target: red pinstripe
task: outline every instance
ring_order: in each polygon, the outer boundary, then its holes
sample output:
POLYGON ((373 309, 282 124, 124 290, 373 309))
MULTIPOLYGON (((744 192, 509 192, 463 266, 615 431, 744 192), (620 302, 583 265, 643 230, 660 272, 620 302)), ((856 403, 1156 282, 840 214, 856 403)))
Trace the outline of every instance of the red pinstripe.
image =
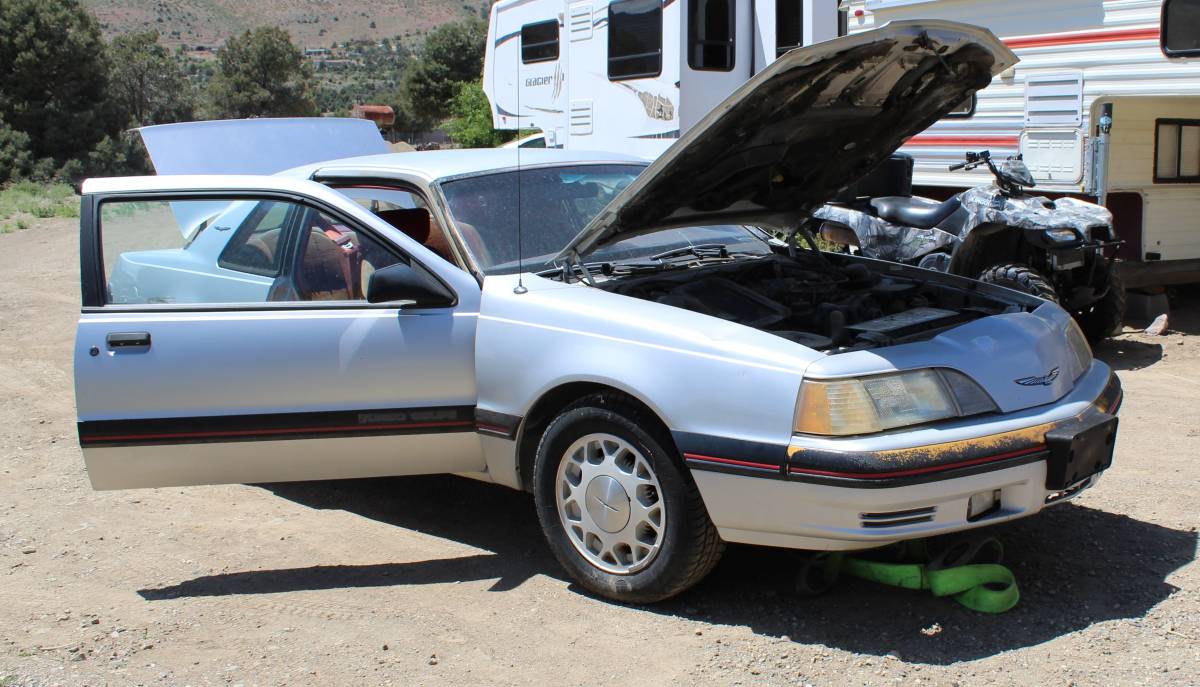
POLYGON ((86 442, 101 441, 118 441, 187 438, 208 438, 309 433, 322 433, 352 431, 368 431, 394 429, 414 429, 463 426, 473 426, 471 421, 445 421, 439 422, 389 424, 350 425, 342 426, 277 428, 171 433, 110 435, 90 436, 85 438, 86 442))
POLYGON ((777 471, 780 467, 779 465, 768 464, 732 459, 715 457, 698 454, 686 453, 683 455, 686 459, 704 462, 709 462, 755 468, 773 470, 777 471))
POLYGON ((1017 136, 965 136, 943 135, 916 135, 907 140, 904 145, 919 146, 985 148, 989 147, 1016 148, 1020 144, 1017 136))
POLYGON ((1003 39, 1004 43, 1011 49, 1055 46, 1109 42, 1122 42, 1148 40, 1160 40, 1160 27, 1146 27, 1144 28, 1099 30, 1095 31, 1026 36, 1003 39))

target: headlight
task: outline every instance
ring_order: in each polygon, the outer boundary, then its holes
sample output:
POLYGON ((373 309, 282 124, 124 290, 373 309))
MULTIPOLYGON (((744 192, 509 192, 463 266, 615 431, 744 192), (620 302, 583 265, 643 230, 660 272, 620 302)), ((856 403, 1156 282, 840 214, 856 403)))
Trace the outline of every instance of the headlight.
POLYGON ((1070 319, 1065 332, 1066 338, 1073 357, 1077 364, 1076 370, 1072 379, 1076 379, 1088 370, 1093 358, 1093 354, 1087 339, 1079 325, 1074 319, 1070 319))
POLYGON ((1079 240, 1078 234, 1072 228, 1058 228, 1056 229, 1048 229, 1044 231, 1045 236, 1052 242, 1058 244, 1066 244, 1073 243, 1079 240))
POLYGON ((802 385, 797 404, 794 428, 797 433, 840 436, 872 433, 894 428, 996 410, 995 403, 978 385, 964 375, 952 370, 921 369, 913 371, 865 377, 830 380, 806 380, 802 385))

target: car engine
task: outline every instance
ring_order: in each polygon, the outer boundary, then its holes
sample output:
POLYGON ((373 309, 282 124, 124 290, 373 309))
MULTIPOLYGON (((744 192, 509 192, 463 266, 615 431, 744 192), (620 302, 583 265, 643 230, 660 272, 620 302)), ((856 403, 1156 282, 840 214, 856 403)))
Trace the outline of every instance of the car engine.
POLYGON ((702 313, 766 331, 814 349, 837 352, 872 348, 933 337, 939 331, 981 317, 1017 310, 1021 307, 945 284, 879 273, 861 262, 843 262, 837 257, 806 251, 793 256, 773 255, 761 258, 659 272, 649 275, 610 279, 599 286, 610 291, 702 313))

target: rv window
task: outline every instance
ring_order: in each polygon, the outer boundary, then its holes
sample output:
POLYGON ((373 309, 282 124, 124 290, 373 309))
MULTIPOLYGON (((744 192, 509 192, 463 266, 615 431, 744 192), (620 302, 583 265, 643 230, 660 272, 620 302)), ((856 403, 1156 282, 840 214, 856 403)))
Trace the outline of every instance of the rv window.
POLYGON ((617 80, 658 76, 662 69, 662 6, 660 0, 620 0, 609 4, 608 13, 608 76, 610 80, 617 80))
POLYGON ((795 48, 803 45, 803 0, 776 0, 775 4, 776 14, 776 58, 795 48))
POLYGON ((537 23, 524 25, 521 30, 521 49, 522 61, 524 64, 557 60, 559 56, 559 25, 556 19, 537 23))
POLYGON ((734 28, 735 24, 735 0, 688 0, 688 66, 694 70, 729 71, 733 69, 735 58, 734 28))
POLYGON ((946 115, 946 118, 969 118, 974 115, 976 107, 976 95, 973 94, 957 106, 946 115))
POLYGON ((1159 183, 1200 183, 1200 120, 1158 119, 1156 125, 1154 182, 1159 183))
POLYGON ((1168 57, 1200 56, 1200 0, 1164 0, 1162 7, 1160 43, 1163 51, 1168 57))

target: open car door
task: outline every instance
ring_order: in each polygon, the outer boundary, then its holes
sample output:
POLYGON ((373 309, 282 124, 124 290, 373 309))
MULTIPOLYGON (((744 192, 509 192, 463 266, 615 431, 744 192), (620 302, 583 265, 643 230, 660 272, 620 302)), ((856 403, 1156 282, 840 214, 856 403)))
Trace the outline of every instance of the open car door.
POLYGON ((81 240, 83 310, 78 324, 74 365, 79 437, 92 484, 96 489, 339 478, 482 470, 483 460, 475 427, 474 339, 480 287, 469 275, 441 261, 346 197, 311 181, 265 176, 193 176, 89 180, 84 186, 81 240), (411 300, 371 303, 364 299, 372 273, 399 264, 442 286, 448 297, 436 302, 411 300), (203 213, 177 212, 190 203, 205 204, 203 213))

